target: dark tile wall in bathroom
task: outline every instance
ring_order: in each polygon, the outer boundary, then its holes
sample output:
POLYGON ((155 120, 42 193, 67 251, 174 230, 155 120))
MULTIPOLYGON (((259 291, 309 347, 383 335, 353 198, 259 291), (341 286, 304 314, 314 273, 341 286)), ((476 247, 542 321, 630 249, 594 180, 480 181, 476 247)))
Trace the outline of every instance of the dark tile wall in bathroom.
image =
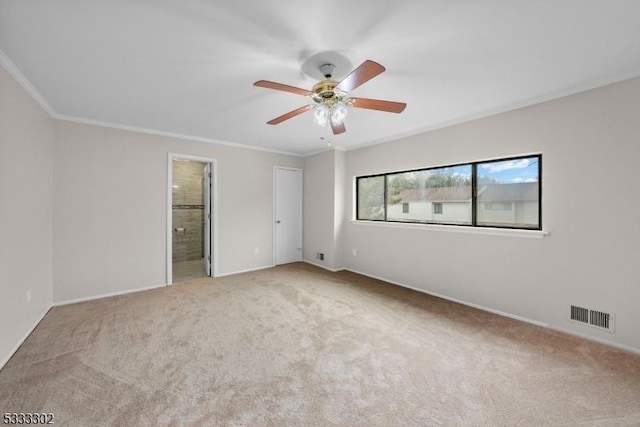
POLYGON ((173 250, 172 254, 173 262, 188 261, 202 259, 204 255, 203 246, 204 224, 204 197, 203 193, 204 163, 187 161, 173 161, 173 186, 172 191, 173 197, 172 201, 173 207, 172 211, 173 225, 173 250))

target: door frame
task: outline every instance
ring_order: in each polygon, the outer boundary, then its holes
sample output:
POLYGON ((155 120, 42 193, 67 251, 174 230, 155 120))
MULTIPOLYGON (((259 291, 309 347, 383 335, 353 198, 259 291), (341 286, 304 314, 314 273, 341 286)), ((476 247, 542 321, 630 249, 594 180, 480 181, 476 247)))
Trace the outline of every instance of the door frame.
POLYGON ((213 204, 211 198, 211 190, 213 183, 213 166, 211 162, 205 163, 203 184, 204 200, 205 204, 204 209, 204 237, 203 235, 204 250, 203 254, 205 257, 204 261, 205 271, 207 276, 211 277, 213 273, 212 270, 213 254, 212 247, 213 245, 211 240, 212 232, 212 208, 213 204))
POLYGON ((277 190, 277 170, 288 170, 300 172, 300 206, 299 211, 300 237, 300 241, 299 243, 301 248, 300 253, 300 260, 304 259, 303 254, 303 244, 304 240, 303 231, 304 227, 303 223, 304 187, 304 172, 302 168, 273 165, 273 218, 272 222, 273 230, 273 258, 272 265, 276 267, 277 257, 277 249, 276 244, 277 240, 276 235, 276 231, 277 197, 276 198, 277 190))
POLYGON ((217 160, 213 158, 169 152, 167 166, 167 192, 166 207, 167 211, 166 230, 166 279, 167 285, 172 285, 172 275, 173 271, 172 266, 172 240, 173 236, 172 205, 172 196, 173 162, 175 159, 184 160, 188 160, 210 164, 212 169, 210 203, 211 201, 211 217, 210 221, 211 239, 211 251, 212 255, 211 266, 211 277, 216 277, 218 269, 218 259, 217 254, 218 242, 217 238, 218 234, 217 195, 217 160))

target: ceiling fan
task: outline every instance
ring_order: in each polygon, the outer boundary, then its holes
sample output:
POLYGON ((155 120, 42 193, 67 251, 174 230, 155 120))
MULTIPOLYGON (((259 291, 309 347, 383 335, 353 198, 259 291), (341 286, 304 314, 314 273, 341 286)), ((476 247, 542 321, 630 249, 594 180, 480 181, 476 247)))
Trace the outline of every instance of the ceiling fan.
POLYGON ((331 78, 335 66, 328 63, 320 66, 320 72, 324 75, 325 79, 318 82, 309 90, 264 80, 256 81, 253 85, 261 87, 284 91, 312 98, 313 103, 301 107, 268 121, 269 125, 276 125, 312 109, 316 123, 321 126, 325 126, 329 123, 334 134, 340 134, 346 131, 344 120, 347 114, 347 107, 377 110, 386 112, 401 113, 406 107, 405 103, 365 98, 349 97, 348 93, 385 71, 383 66, 371 60, 366 60, 341 81, 337 82, 331 78))

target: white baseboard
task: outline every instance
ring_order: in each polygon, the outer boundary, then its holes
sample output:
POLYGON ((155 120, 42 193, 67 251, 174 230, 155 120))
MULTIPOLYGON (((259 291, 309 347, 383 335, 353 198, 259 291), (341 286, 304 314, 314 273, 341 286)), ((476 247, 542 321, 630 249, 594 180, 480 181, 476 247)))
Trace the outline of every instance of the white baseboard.
MULTIPOLYGON (((170 285, 164 284, 151 286, 142 288, 138 288, 115 292, 102 294, 86 297, 55 302, 52 306, 61 306, 98 299, 115 296, 150 290, 168 286, 172 286, 176 284, 174 283, 170 285)), ((238 274, 257 271, 274 267, 273 265, 268 265, 249 269, 220 274, 214 277, 223 277, 238 274)))
POLYGON ((550 326, 549 329, 570 335, 609 346, 632 353, 640 355, 640 349, 628 346, 607 340, 581 333, 566 329, 560 328, 554 326, 550 326))
POLYGON ((316 263, 308 260, 302 260, 302 262, 321 268, 327 270, 331 272, 338 272, 343 270, 345 269, 333 269, 321 264, 316 263))
POLYGON ((547 323, 531 319, 494 309, 488 307, 440 294, 424 290, 391 280, 348 268, 344 270, 393 284, 402 287, 410 289, 429 295, 444 299, 461 304, 506 317, 521 321, 552 330, 592 341, 632 353, 640 355, 640 349, 628 346, 604 339, 599 338, 558 327, 553 326, 547 323))
POLYGON ((39 324, 52 306, 48 306, 38 318, 31 328, 29 328, 22 338, 18 342, 5 358, 0 361, 0 370, 2 369, 15 353, 29 336, 35 329, 39 324))
POLYGON ((99 299, 115 296, 128 294, 150 290, 168 286, 165 284, 160 285, 156 285, 142 288, 138 288, 115 292, 102 294, 86 297, 79 298, 75 299, 65 300, 53 303, 52 307, 62 306, 99 299))
POLYGON ((382 277, 377 276, 351 269, 346 269, 346 270, 369 277, 396 285, 402 287, 447 300, 460 304, 468 306, 492 313, 517 320, 543 327, 547 328, 550 326, 546 323, 542 322, 516 315, 511 313, 505 312, 481 305, 469 302, 455 298, 414 287, 382 277))

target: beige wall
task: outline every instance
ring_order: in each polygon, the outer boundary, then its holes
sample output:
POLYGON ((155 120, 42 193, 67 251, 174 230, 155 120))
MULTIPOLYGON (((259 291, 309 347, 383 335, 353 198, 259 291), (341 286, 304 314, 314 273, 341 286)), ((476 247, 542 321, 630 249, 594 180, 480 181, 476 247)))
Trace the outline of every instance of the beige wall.
POLYGON ((335 192, 335 181, 334 177, 335 161, 335 153, 331 150, 305 158, 303 185, 303 260, 326 267, 333 270, 335 263, 335 244, 333 231, 335 222, 334 214, 335 210, 334 196, 335 192), (323 253, 325 257, 323 261, 316 258, 316 253, 323 253))
POLYGON ((640 299, 640 227, 638 223, 640 208, 638 163, 640 156, 640 78, 518 110, 387 143, 348 152, 345 184, 349 214, 345 218, 345 263, 347 268, 427 291, 547 324, 555 328, 615 343, 640 352, 640 311, 637 306, 640 299), (353 177, 357 176, 518 155, 542 152, 542 182, 543 228, 551 234, 541 240, 443 231, 433 226, 394 227, 390 225, 377 226, 351 223, 353 177), (568 322, 570 303, 612 311, 617 315, 615 334, 568 322), (350 256, 352 249, 357 249, 357 257, 350 256))
POLYGON ((295 157, 222 145, 204 143, 61 121, 55 122, 54 222, 54 302, 70 300, 166 284, 166 241, 167 157, 169 152, 213 158, 217 160, 218 222, 218 275, 226 274, 273 265, 273 165, 302 167, 303 160, 295 157), (254 254, 254 247, 259 247, 259 255, 254 254))
POLYGON ((352 188, 344 185, 346 177, 346 152, 342 151, 335 151, 334 186, 335 190, 334 201, 335 205, 334 214, 334 230, 333 230, 335 246, 335 260, 334 269, 340 269, 344 268, 344 228, 346 224, 344 219, 347 213, 346 194, 353 190, 352 188))
POLYGON ((2 227, 0 234, 0 368, 51 305, 52 297, 52 234, 53 120, 0 65, 0 223, 2 227), (31 301, 26 303, 26 292, 31 289, 31 301))
POLYGON ((345 152, 331 150, 305 158, 304 168, 303 215, 304 219, 303 242, 303 260, 333 270, 342 268, 342 231, 344 216, 344 190, 345 152), (324 253, 324 261, 316 258, 316 253, 324 253))

